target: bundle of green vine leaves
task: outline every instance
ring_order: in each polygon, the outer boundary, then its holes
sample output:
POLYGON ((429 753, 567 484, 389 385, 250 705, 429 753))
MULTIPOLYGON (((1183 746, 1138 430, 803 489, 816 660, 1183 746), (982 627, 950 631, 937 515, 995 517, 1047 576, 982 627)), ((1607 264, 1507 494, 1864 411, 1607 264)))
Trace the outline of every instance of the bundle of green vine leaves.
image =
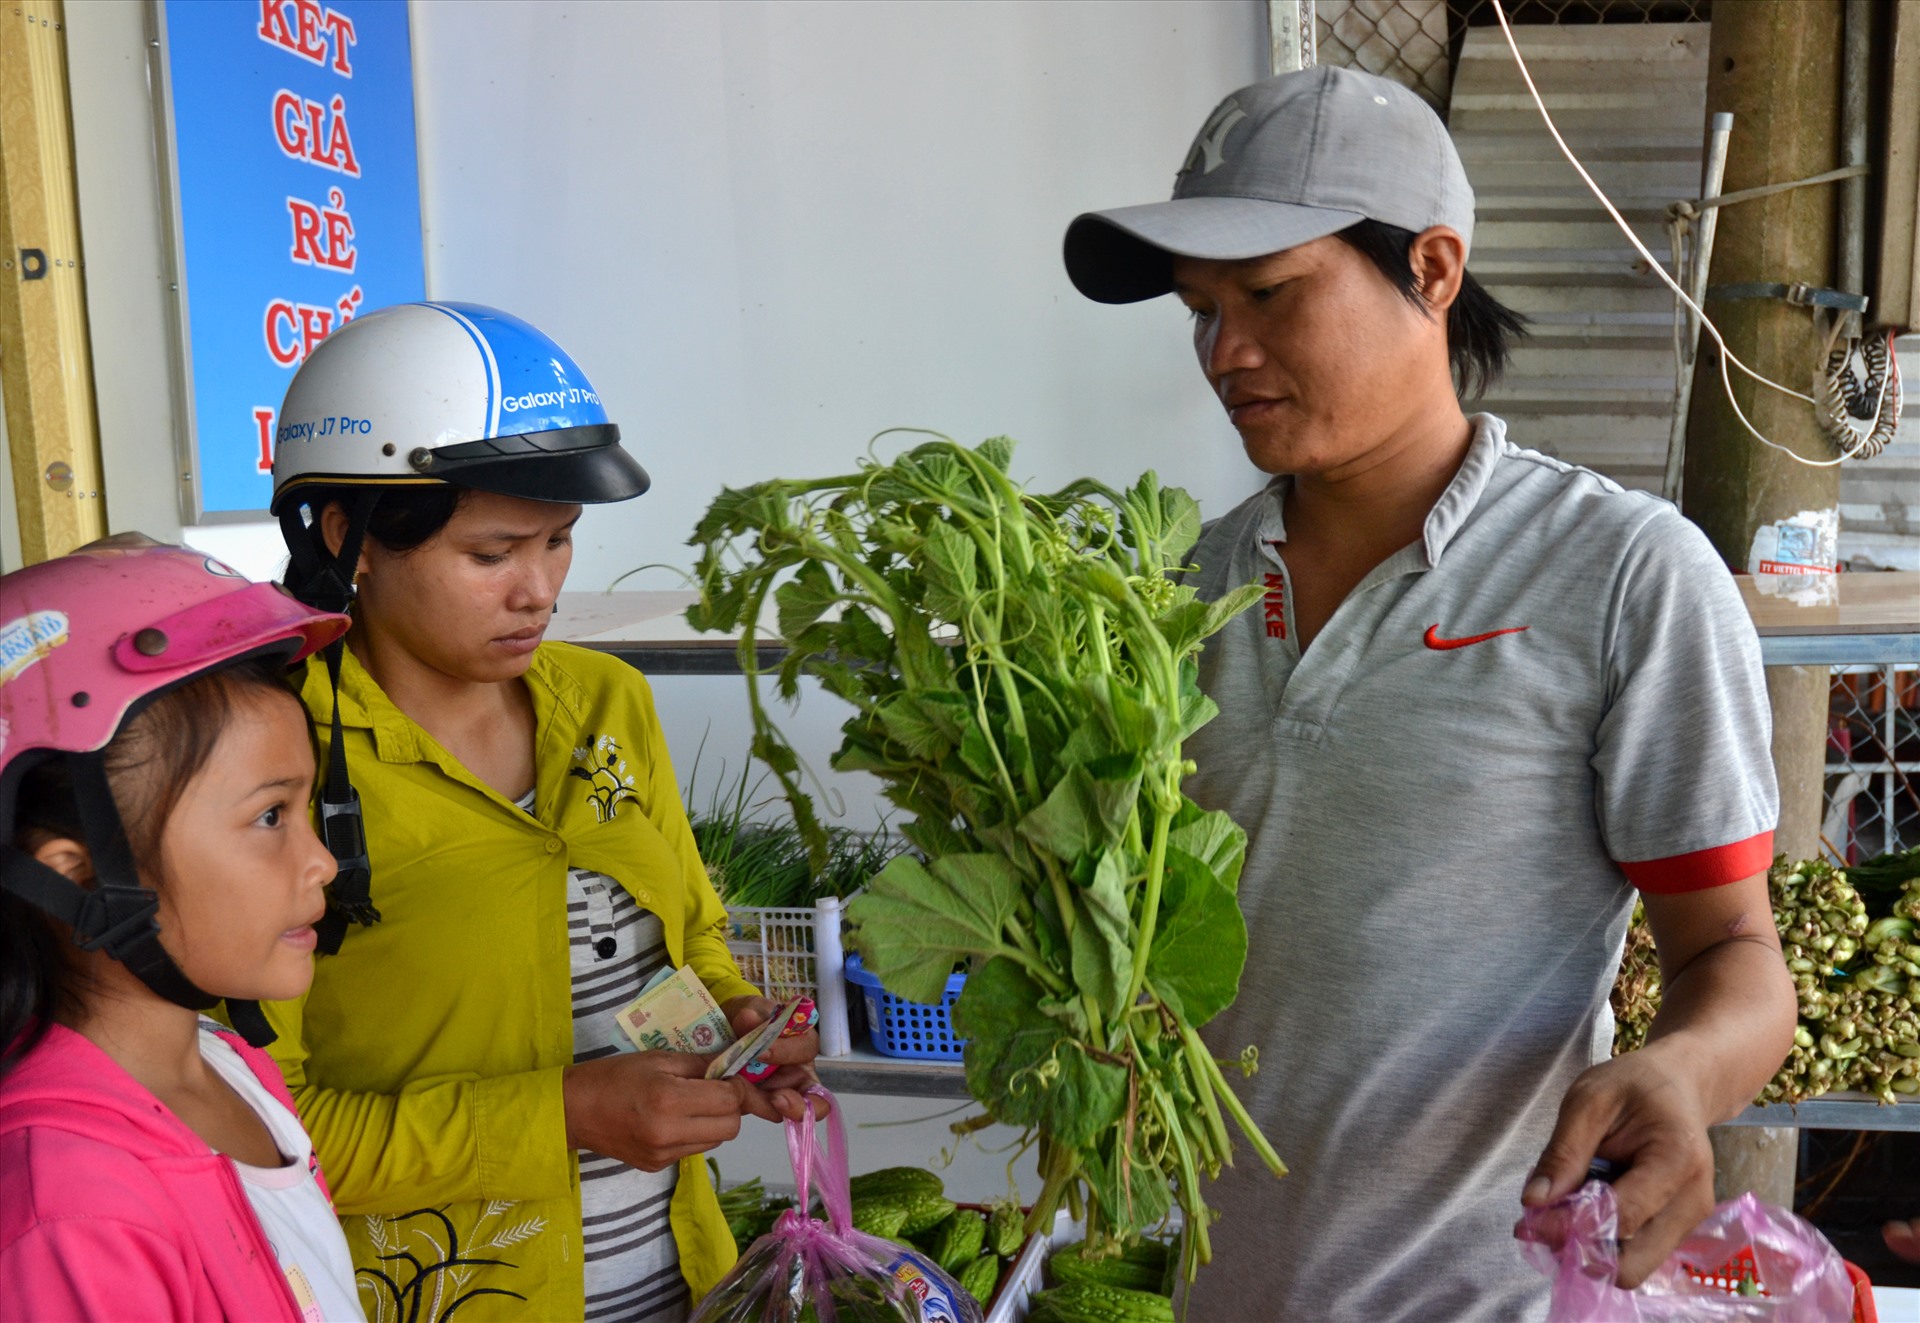
MULTIPOLYGON (((702 599, 687 615, 697 630, 739 631, 758 756, 779 779, 814 849, 825 844, 795 753, 769 716, 756 680, 757 635, 770 594, 785 654, 775 692, 794 703, 805 675, 854 706, 831 766, 878 776, 916 852, 892 860, 848 911, 864 961, 890 992, 912 1001, 937 1003, 957 963, 971 970, 953 1011, 970 1091, 991 1118, 1023 1129, 1045 1180, 1029 1226, 1049 1226, 1062 1201, 1089 1220, 1094 1234, 1124 1242, 1165 1223, 1176 1198, 1184 1214, 1187 1279, 1210 1257, 1202 1182, 1231 1160, 1230 1118, 1275 1176, 1286 1169, 1237 1098, 1197 1030, 1234 1000, 1248 945, 1236 894, 1246 835, 1226 814, 1203 811, 1182 794, 1182 742, 1218 711, 1196 684, 1200 643, 1260 597, 1256 586, 1204 603, 1177 576, 1200 531, 1196 502, 1149 473, 1123 493, 1083 480, 1047 496, 1027 491, 1008 476, 1013 443, 1001 437, 970 448, 941 437, 847 475, 725 489, 694 530, 702 599)), ((1251 1072, 1251 1050, 1226 1068, 1251 1072)))

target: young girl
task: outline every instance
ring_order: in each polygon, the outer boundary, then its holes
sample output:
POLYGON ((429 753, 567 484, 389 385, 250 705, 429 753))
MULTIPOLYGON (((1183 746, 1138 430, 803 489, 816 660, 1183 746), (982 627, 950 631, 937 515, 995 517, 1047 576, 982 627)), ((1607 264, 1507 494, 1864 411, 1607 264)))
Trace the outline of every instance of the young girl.
POLYGON ((282 678, 285 667, 341 634, 347 622, 245 580, 203 555, 128 533, 0 579, 0 1319, 362 1320, 350 1260, 309 1143, 271 1059, 196 1012, 220 999, 294 998, 311 983, 316 923, 335 867, 306 814, 315 769, 305 712, 282 678))

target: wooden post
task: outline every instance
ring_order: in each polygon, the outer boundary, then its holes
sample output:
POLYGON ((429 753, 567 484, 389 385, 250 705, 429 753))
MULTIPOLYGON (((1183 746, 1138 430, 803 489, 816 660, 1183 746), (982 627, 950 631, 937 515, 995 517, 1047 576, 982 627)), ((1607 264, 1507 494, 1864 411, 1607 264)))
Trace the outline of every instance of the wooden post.
MULTIPOLYGON (((1707 112, 1731 111, 1735 117, 1724 182, 1726 192, 1808 177, 1838 166, 1843 8, 1839 0, 1805 0, 1790 4, 1731 4, 1715 6, 1710 42, 1707 112)), ((1744 569, 1756 529, 1800 511, 1838 507, 1839 469, 1808 467, 1755 439, 1728 405, 1717 347, 1703 342, 1694 380, 1685 455, 1684 508, 1733 568, 1744 569)), ((1798 282, 1829 288, 1834 282, 1836 190, 1830 185, 1797 189, 1725 208, 1718 221, 1710 283, 1798 282)), ((1828 696, 1826 667, 1769 668, 1774 763, 1782 804, 1775 849, 1797 859, 1818 855, 1828 696)), ((1734 353, 1758 372, 1808 394, 1821 350, 1809 310, 1777 299, 1711 300, 1706 306, 1734 353)), ((1714 1132, 1718 1193, 1722 1199, 1751 1188, 1771 1203, 1792 1206, 1795 1150, 1791 1131, 1737 1129, 1714 1132)), ((1734 372, 1733 388, 1742 410, 1763 435, 1810 460, 1830 460, 1835 453, 1818 429, 1812 406, 1734 372)))
POLYGON ((28 563, 60 555, 107 532, 75 187, 63 0, 0 0, 0 373, 23 556, 28 563))

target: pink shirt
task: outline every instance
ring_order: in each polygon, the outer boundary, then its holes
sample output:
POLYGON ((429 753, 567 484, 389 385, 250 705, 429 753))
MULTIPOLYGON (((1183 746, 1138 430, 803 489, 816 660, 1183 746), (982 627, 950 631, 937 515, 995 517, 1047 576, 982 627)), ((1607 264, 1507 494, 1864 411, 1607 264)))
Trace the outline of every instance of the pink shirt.
MULTIPOLYGON (((214 1151, 98 1047, 76 1032, 58 1025, 0 1080, 0 1317, 42 1320, 233 1320, 298 1323, 302 1316, 230 1160, 214 1151)), ((294 1106, 271 1058, 232 1035, 223 1034, 274 1097, 291 1112, 294 1106)))

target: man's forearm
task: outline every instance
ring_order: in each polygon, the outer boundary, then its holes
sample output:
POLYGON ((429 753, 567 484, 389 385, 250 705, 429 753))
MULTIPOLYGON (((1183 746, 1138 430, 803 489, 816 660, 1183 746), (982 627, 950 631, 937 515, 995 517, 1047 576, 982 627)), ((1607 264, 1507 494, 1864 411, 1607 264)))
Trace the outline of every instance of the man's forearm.
POLYGON ((1779 949, 1763 939, 1730 938, 1702 951, 1668 982, 1644 1049, 1669 1057, 1671 1066, 1693 1081, 1701 1104, 1714 1121, 1729 1119, 1749 1104, 1776 1072, 1790 1049, 1797 1016, 1796 995, 1779 949))

